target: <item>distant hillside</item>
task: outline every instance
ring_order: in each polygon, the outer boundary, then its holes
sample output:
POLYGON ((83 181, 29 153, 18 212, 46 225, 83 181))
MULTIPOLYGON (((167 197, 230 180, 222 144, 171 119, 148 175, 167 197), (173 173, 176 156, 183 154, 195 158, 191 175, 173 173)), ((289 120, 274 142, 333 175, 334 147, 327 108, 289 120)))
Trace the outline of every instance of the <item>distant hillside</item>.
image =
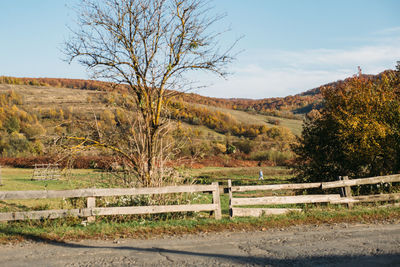
MULTIPOLYGON (((303 115, 315 108, 321 108, 322 104, 321 88, 334 88, 348 80, 331 83, 296 95, 279 98, 268 98, 255 100, 247 99, 227 99, 207 97, 196 94, 179 94, 171 102, 165 115, 171 117, 176 125, 170 137, 177 140, 188 139, 187 143, 179 148, 181 156, 189 158, 194 157, 209 157, 221 155, 246 160, 267 161, 273 164, 281 164, 293 156, 289 145, 296 140, 295 135, 300 136, 302 129, 303 115)), ((111 127, 118 127, 125 116, 135 116, 135 109, 132 104, 127 108, 120 104, 126 103, 127 97, 124 86, 99 81, 72 79, 42 78, 16 78, 2 76, 0 80, 0 157, 38 156, 51 154, 54 140, 64 135, 85 136, 95 120, 96 126, 112 131, 111 127)), ((365 76, 371 79, 378 79, 380 74, 365 76)))
MULTIPOLYGON (((226 98, 205 97, 194 93, 182 93, 177 99, 185 102, 236 110, 249 111, 254 111, 258 113, 264 113, 269 115, 284 116, 290 114, 303 114, 308 112, 314 108, 318 108, 322 100, 321 92, 321 88, 328 87, 334 87, 345 82, 352 77, 343 80, 335 81, 306 91, 292 96, 269 98, 260 99, 226 98)), ((65 88, 89 90, 102 91, 112 91, 118 86, 111 83, 93 80, 72 79, 54 78, 21 78, 0 76, 0 84, 20 85, 43 86, 59 88, 65 88)), ((378 78, 382 73, 375 75, 362 75, 371 79, 378 78)), ((118 90, 124 90, 124 86, 119 86, 118 90)), ((389 70, 384 72, 391 72, 389 70)))

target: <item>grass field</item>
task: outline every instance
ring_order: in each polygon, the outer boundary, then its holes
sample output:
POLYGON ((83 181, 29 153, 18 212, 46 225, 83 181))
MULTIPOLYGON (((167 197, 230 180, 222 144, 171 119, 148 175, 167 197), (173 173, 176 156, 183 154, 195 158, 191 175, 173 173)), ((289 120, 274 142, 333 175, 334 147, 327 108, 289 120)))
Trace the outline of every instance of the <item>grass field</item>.
MULTIPOLYGON (((67 175, 63 175, 57 180, 32 180, 33 169, 6 168, 2 168, 2 186, 0 186, 0 191, 14 191, 37 190, 61 190, 96 187, 97 188, 106 188, 108 185, 105 176, 102 172, 94 170, 70 170, 67 175)), ((62 199, 39 199, 37 200, 16 200, 0 201, 0 211, 11 211, 35 209, 39 209, 60 208, 60 205, 64 205, 62 199)))
MULTIPOLYGON (((109 187, 108 180, 109 174, 96 170, 70 170, 67 175, 62 175, 59 180, 39 181, 31 180, 34 169, 2 168, 2 180, 3 186, 0 187, 0 191, 6 191, 43 190, 62 190, 82 188, 105 188, 109 187)), ((193 178, 195 183, 208 184, 217 181, 222 185, 226 185, 228 179, 232 179, 234 184, 271 184, 288 182, 292 177, 289 169, 282 167, 264 167, 260 168, 250 167, 225 168, 219 167, 209 167, 207 168, 195 169, 187 170, 187 174, 193 178), (261 181, 258 180, 258 173, 261 168, 263 171, 265 180, 261 181)), ((38 209, 59 208, 65 204, 65 201, 60 199, 40 199, 38 200, 16 200, 0 201, 0 211, 15 211, 33 209, 38 209)), ((227 195, 221 195, 221 201, 223 212, 227 217, 228 213, 228 199, 227 195)), ((196 204, 200 201, 210 202, 210 195, 206 195, 197 199, 196 204)))
MULTIPOLYGON (((3 168, 2 173, 3 186, 0 187, 1 191, 17 190, 21 191, 28 190, 61 190, 83 188, 105 188, 109 187, 107 180, 108 174, 102 172, 97 170, 72 170, 66 175, 57 180, 41 181, 31 181, 33 169, 3 168)), ((285 183, 289 182, 292 177, 291 170, 284 167, 238 167, 232 168, 222 167, 208 167, 206 168, 186 170, 188 176, 192 177, 195 183, 204 184, 210 184, 217 181, 223 186, 227 186, 227 180, 231 179, 234 185, 261 184, 270 184, 285 183), (265 175, 263 181, 258 181, 259 170, 261 169, 265 175)), ((36 200, 14 200, 0 201, 0 212, 21 211, 33 209, 36 210, 47 209, 71 208, 71 203, 61 199, 38 199, 36 200)), ((229 199, 227 194, 221 194, 221 205, 223 216, 228 218, 229 214, 229 199)), ((211 203, 211 195, 205 194, 196 194, 192 203, 211 203)), ((80 205, 84 205, 82 200, 80 205)))
MULTIPOLYGON (((6 168, 2 168, 2 182, 4 185, 0 187, 1 191, 18 190, 61 190, 93 187, 100 188, 110 187, 107 181, 108 174, 98 170, 88 169, 77 169, 69 170, 66 175, 62 175, 60 179, 56 180, 40 181, 35 181, 31 180, 34 169, 6 168)), ((217 181, 223 184, 229 179, 233 180, 233 183, 248 184, 272 184, 289 182, 293 176, 289 168, 276 166, 278 167, 210 167, 195 169, 185 170, 185 172, 199 183, 209 183, 217 181), (258 181, 260 169, 264 172, 264 181, 258 181)))
MULTIPOLYGON (((0 243, 15 242, 25 240, 51 241, 76 240, 84 238, 147 238, 166 235, 180 235, 190 233, 227 231, 249 231, 294 225, 347 222, 364 222, 391 221, 400 219, 400 207, 379 208, 374 205, 362 206, 357 206, 351 210, 338 206, 309 206, 302 212, 293 212, 286 215, 276 215, 258 218, 241 218, 229 219, 229 201, 227 194, 221 194, 221 203, 223 214, 223 219, 219 221, 214 220, 208 213, 186 214, 151 216, 113 216, 97 217, 94 224, 82 224, 83 219, 73 217, 62 219, 0 223, 0 243)), ((50 189, 55 190, 94 187, 108 187, 103 173, 95 170, 72 170, 69 176, 63 176, 60 180, 48 181, 31 181, 32 169, 3 168, 1 173, 4 186, 0 186, 0 191, 15 190, 37 190, 50 189)), ((236 183, 250 183, 255 184, 259 183, 272 184, 289 182, 292 177, 290 169, 279 167, 262 167, 265 181, 258 181, 258 172, 260 168, 210 168, 188 170, 189 174, 194 178, 207 179, 224 183, 228 179, 232 179, 236 183)), ((41 200, 0 201, 0 212, 31 209, 37 210, 41 209, 60 208, 66 201, 59 199, 41 200)), ((210 202, 211 195, 201 195, 192 203, 201 203, 210 202)), ((71 208, 65 206, 61 208, 71 208)))
POLYGON ((198 169, 194 169, 190 171, 191 176, 195 178, 203 183, 210 183, 216 181, 223 185, 227 185, 227 180, 231 179, 234 186, 235 185, 242 185, 249 184, 253 185, 258 184, 274 184, 285 183, 289 182, 293 177, 292 171, 285 167, 276 166, 278 167, 234 167, 230 168, 222 167, 209 167, 198 169), (263 170, 264 180, 258 180, 260 170, 263 170))

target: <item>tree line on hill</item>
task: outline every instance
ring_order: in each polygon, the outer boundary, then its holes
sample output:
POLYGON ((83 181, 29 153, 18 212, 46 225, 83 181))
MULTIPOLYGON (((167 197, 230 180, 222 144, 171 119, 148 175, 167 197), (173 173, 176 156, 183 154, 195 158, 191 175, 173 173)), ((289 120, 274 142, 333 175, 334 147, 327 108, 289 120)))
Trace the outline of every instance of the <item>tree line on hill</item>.
MULTIPOLYGON (((291 112, 294 111, 299 110, 303 113, 302 109, 307 110, 318 104, 321 100, 321 95, 318 93, 304 95, 300 94, 292 96, 260 99, 256 100, 248 99, 237 99, 233 98, 229 99, 207 97, 192 93, 182 93, 174 99, 177 101, 206 105, 231 109, 262 113, 269 115, 299 119, 291 112)), ((117 85, 109 82, 105 82, 94 80, 72 79, 54 78, 20 78, 16 77, 0 76, 0 84, 24 85, 39 86, 49 86, 59 88, 66 88, 92 90, 111 91, 117 90, 119 92, 128 90, 122 85, 117 85)))

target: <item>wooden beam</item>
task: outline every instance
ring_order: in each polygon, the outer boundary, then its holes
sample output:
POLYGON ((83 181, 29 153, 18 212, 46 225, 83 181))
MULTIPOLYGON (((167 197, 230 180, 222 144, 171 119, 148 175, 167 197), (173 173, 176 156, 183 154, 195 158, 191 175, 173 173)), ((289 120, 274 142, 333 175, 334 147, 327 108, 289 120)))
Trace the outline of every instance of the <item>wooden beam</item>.
POLYGON ((194 205, 177 205, 155 206, 122 207, 111 207, 99 208, 101 207, 79 209, 61 210, 50 210, 36 211, 18 212, 14 212, 0 213, 0 221, 8 221, 32 219, 52 219, 65 217, 72 216, 87 217, 99 215, 123 215, 144 214, 165 213, 169 212, 208 211, 212 211, 217 209, 217 204, 196 204, 194 205))
MULTIPOLYGON (((350 188, 350 186, 345 186, 344 189, 344 197, 349 198, 353 197, 352 196, 351 186, 350 188)), ((348 176, 342 176, 341 179, 343 181, 349 181, 348 176)), ((353 207, 353 203, 350 202, 347 204, 348 208, 352 208, 353 207)))
POLYGON ((51 219, 67 217, 72 216, 80 216, 80 209, 71 209, 69 210, 50 210, 36 211, 18 212, 14 212, 0 213, 0 221, 13 221, 17 220, 38 219, 51 219))
POLYGON ((212 211, 217 209, 216 204, 195 204, 191 205, 175 205, 153 206, 149 206, 127 207, 117 207, 101 208, 83 209, 82 212, 85 216, 94 215, 123 215, 146 214, 164 213, 173 212, 186 212, 191 211, 195 212, 202 211, 212 211))
POLYGON ((336 188, 348 186, 352 186, 369 184, 386 183, 396 182, 400 182, 400 174, 394 174, 396 175, 380 176, 368 178, 362 178, 358 179, 346 180, 330 182, 326 182, 322 183, 322 189, 336 188))
POLYGON ((321 183, 305 183, 301 184, 284 184, 264 185, 244 186, 233 186, 232 188, 232 192, 243 192, 248 191, 265 190, 272 190, 270 191, 277 190, 291 190, 302 189, 317 188, 321 187, 321 183))
POLYGON ((229 211, 230 217, 233 217, 233 212, 232 207, 233 209, 232 201, 233 197, 232 192, 232 182, 229 178, 228 182, 228 186, 229 202, 229 211))
POLYGON ((390 194, 382 194, 372 195, 358 196, 354 196, 350 198, 342 198, 338 200, 334 200, 329 203, 334 204, 344 204, 349 203, 366 202, 370 202, 387 201, 400 200, 400 193, 394 193, 390 194))
POLYGON ((215 190, 213 192, 212 190, 213 196, 213 203, 216 207, 216 209, 214 211, 214 215, 216 220, 220 220, 222 217, 221 205, 220 200, 219 184, 218 182, 214 182, 211 184, 215 186, 215 190))
POLYGON ((265 205, 284 204, 288 204, 311 203, 318 203, 335 201, 340 199, 340 194, 331 194, 329 195, 310 195, 288 196, 273 196, 269 197, 249 198, 232 198, 232 206, 243 205, 265 205))
POLYGON ((100 189, 87 189, 65 190, 49 190, 41 191, 37 190, 27 191, 0 191, 0 200, 23 199, 33 199, 56 198, 90 197, 120 196, 127 195, 135 195, 156 194, 179 193, 188 193, 199 192, 214 191, 216 186, 210 185, 189 185, 187 186, 172 186, 152 188, 122 188, 100 189))
MULTIPOLYGON (((96 198, 94 197, 88 197, 87 200, 87 208, 92 208, 96 207, 96 198)), ((89 216, 87 219, 87 220, 89 223, 93 223, 95 220, 95 216, 89 216)))
POLYGON ((259 217, 265 215, 275 215, 286 214, 293 211, 300 212, 303 210, 301 209, 294 209, 286 208, 288 209, 282 208, 233 208, 232 211, 232 217, 240 217, 244 216, 259 217))

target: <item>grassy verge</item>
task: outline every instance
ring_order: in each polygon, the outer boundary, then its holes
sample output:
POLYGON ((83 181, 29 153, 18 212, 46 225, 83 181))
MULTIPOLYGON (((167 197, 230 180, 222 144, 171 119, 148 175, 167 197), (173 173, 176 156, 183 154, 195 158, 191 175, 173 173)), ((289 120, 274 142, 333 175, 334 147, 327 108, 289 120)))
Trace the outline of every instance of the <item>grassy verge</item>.
POLYGON ((249 218, 249 217, 230 219, 226 217, 219 221, 207 218, 197 217, 175 220, 162 220, 158 221, 144 220, 111 221, 108 219, 97 218, 96 223, 86 225, 82 225, 81 220, 76 218, 71 218, 64 220, 53 220, 0 223, 0 243, 18 242, 19 241, 30 240, 46 242, 62 242, 70 240, 89 239, 104 239, 135 238, 144 239, 165 236, 169 236, 228 231, 264 231, 268 229, 279 228, 284 228, 290 226, 297 225, 347 223, 374 223, 386 221, 396 223, 400 221, 400 207, 394 207, 383 208, 375 207, 360 207, 350 210, 343 208, 317 208, 309 209, 303 212, 294 212, 287 215, 279 215, 256 218, 249 218))

